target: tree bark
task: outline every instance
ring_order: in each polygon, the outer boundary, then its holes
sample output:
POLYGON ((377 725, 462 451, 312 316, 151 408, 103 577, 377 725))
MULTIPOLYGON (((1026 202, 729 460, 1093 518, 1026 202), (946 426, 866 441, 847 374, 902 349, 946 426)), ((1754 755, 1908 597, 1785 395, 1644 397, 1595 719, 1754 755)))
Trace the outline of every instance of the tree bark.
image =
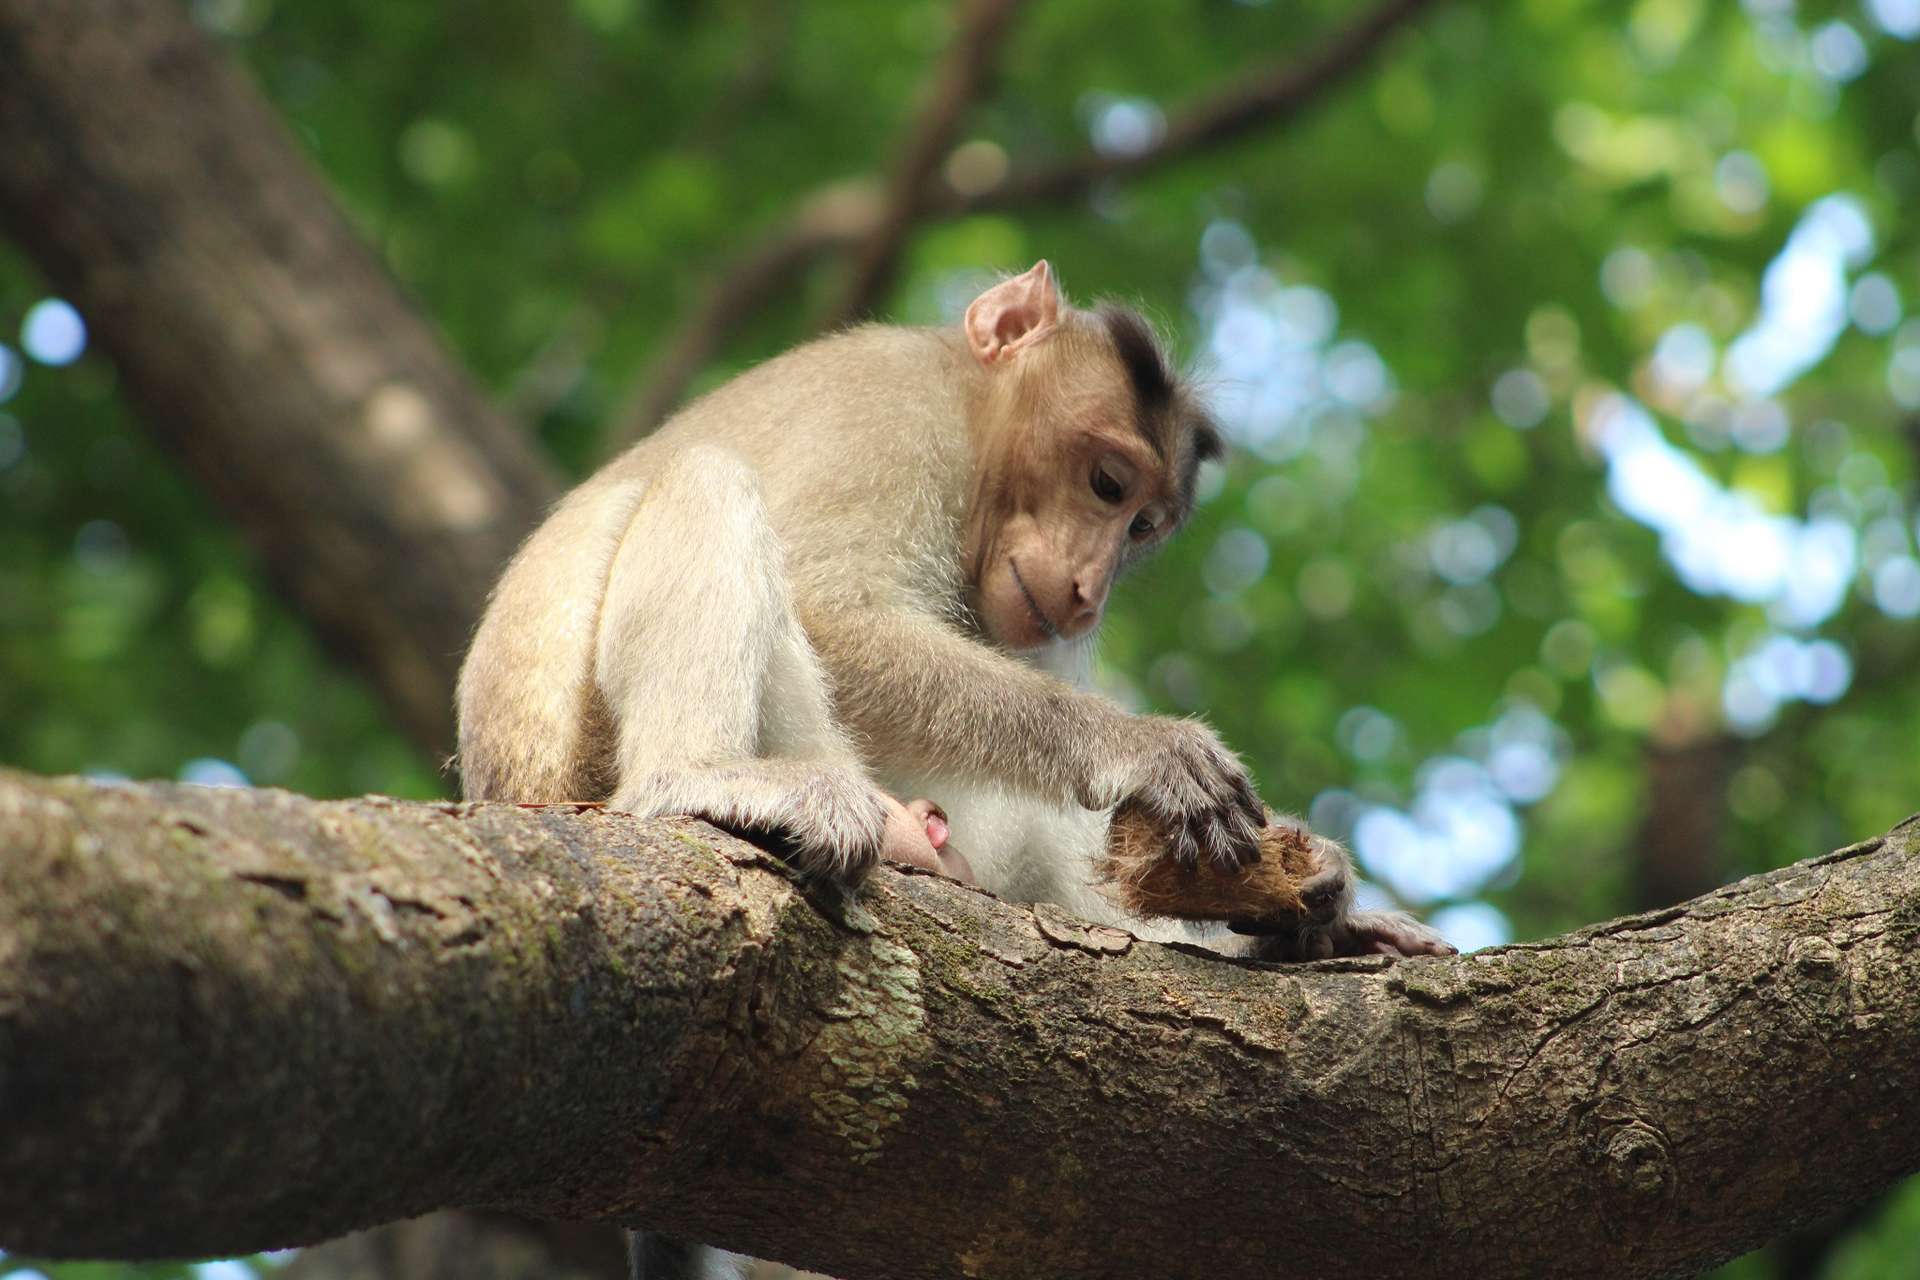
POLYGON ((690 820, 649 821, 571 809, 312 801, 283 794, 0 777, 0 1238, 12 1249, 62 1255, 184 1255, 287 1246, 452 1204, 563 1218, 617 1218, 846 1276, 1360 1275, 1686 1275, 1864 1197, 1920 1162, 1920 819, 1881 838, 1716 891, 1684 906, 1469 957, 1271 967, 1143 941, 926 876, 884 871, 856 901, 809 901, 762 851, 690 820))
POLYGON ((437 754, 451 750, 453 672, 493 578, 559 488, 525 438, 492 410, 346 223, 270 107, 174 0, 96 0, 82 12, 52 0, 0 0, 0 221, 83 316, 152 430, 243 530, 277 584, 335 652, 364 670, 407 732, 437 754))

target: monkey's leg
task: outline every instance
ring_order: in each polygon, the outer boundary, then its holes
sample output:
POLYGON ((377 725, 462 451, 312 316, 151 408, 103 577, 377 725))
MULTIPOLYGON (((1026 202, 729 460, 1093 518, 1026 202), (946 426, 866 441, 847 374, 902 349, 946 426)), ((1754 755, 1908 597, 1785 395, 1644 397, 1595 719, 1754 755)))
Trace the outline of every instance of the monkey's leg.
MULTIPOLYGON (((879 853, 889 811, 830 712, 824 677, 794 615, 781 547, 770 526, 756 479, 744 463, 722 450, 696 446, 673 459, 638 498, 611 567, 596 637, 596 680, 618 726, 616 808, 644 815, 691 813, 726 827, 778 836, 804 869, 846 879, 868 868, 879 853)), ((713 1280, 740 1277, 749 1259, 650 1233, 630 1234, 630 1272, 638 1280, 713 1280)))
POLYGON ((803 871, 848 882, 876 862, 884 842, 888 808, 831 712, 825 679, 795 615, 781 547, 767 516, 757 478, 743 461, 723 449, 696 445, 672 457, 638 496, 611 566, 596 634, 595 680, 617 724, 617 778, 611 805, 644 816, 674 813, 698 815, 726 827, 774 836, 803 871))

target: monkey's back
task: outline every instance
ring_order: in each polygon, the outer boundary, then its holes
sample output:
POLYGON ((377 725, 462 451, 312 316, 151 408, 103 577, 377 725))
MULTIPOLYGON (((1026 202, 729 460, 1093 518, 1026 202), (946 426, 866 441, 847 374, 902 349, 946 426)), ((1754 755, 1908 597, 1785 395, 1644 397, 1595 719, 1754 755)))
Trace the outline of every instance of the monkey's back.
MULTIPOLYGON (((614 787, 614 721, 597 688, 594 663, 598 623, 615 556, 654 480, 692 446, 725 448, 752 471, 800 606, 857 604, 910 592, 936 597, 957 591, 954 566, 973 448, 966 435, 964 353, 945 331, 867 326, 811 343, 749 370, 702 397, 568 494, 516 553, 493 593, 461 672, 458 691, 461 784, 468 798, 540 802, 605 799, 614 787)), ((662 557, 702 554, 697 526, 680 545, 659 547, 662 557)), ((649 607, 701 611, 701 600, 660 599, 649 607)))
POLYGON ((813 342, 749 370, 689 405, 653 437, 610 465, 609 471, 643 475, 658 467, 664 454, 692 443, 719 444, 738 453, 759 476, 768 513, 783 546, 796 592, 804 600, 845 595, 849 565, 888 566, 893 581, 857 584, 864 591, 922 585, 931 574, 947 589, 972 472, 972 444, 966 433, 969 360, 956 335, 945 330, 868 325, 813 342))

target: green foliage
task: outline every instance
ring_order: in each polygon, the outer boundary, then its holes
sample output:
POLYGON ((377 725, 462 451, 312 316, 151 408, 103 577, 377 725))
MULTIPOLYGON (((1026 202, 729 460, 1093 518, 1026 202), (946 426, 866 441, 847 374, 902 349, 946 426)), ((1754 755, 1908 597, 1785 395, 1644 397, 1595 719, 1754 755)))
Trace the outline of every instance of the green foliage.
POLYGON ((1837 1249, 1825 1274, 1828 1280, 1907 1280, 1920 1274, 1920 1259, 1912 1244, 1920 1235, 1920 1181, 1910 1181, 1888 1197, 1875 1222, 1870 1222, 1868 1228, 1844 1240, 1837 1249))
POLYGON ((38 1260, 0 1255, 0 1280, 248 1280, 273 1273, 288 1255, 268 1255, 206 1263, 172 1261, 140 1263, 38 1260))
MULTIPOLYGON (((924 230, 888 309, 916 322, 942 319, 969 272, 1051 258, 1074 294, 1137 296, 1214 368, 1225 399, 1272 370, 1233 370, 1223 302, 1258 269, 1316 335, 1274 348, 1280 393, 1352 376, 1361 392, 1260 433, 1218 480, 1187 535, 1122 587, 1103 650, 1115 690, 1155 707, 1207 713, 1246 754, 1268 796, 1347 836, 1365 814, 1396 814, 1418 831, 1443 757, 1488 765, 1504 742, 1547 778, 1494 795, 1520 836, 1517 855, 1441 878, 1385 875, 1428 907, 1493 904, 1519 937, 1538 936, 1636 907, 1636 858, 1660 842, 1648 823, 1669 750, 1718 750, 1721 779, 1690 798, 1718 832, 1712 870, 1729 878, 1881 831, 1920 805, 1920 630, 1895 581, 1914 551, 1920 421, 1920 229, 1920 47, 1874 25, 1899 4, 1526 1, 1506 6, 1442 5, 1306 115, 1079 202, 998 212, 924 230), (1634 396, 1667 451, 1758 514, 1844 525, 1853 557, 1832 607, 1794 618, 1682 574, 1645 502, 1608 484, 1621 392, 1634 396), (1838 193, 1870 228, 1872 245, 1844 268, 1855 308, 1802 372, 1769 396, 1739 396, 1726 353, 1763 311, 1766 273, 1818 203, 1838 193), (1770 640, 1789 683, 1842 653, 1842 687, 1754 708, 1741 664, 1770 640), (1900 315, 1874 314, 1867 276, 1889 285, 1900 315)), ((882 165, 950 22, 943 4, 509 0, 485 6, 201 0, 194 8, 248 62, 358 223, 480 376, 577 471, 604 453, 610 416, 711 279, 812 190, 882 165)), ((251 779, 315 793, 431 794, 444 786, 264 587, 244 549, 140 435, 101 355, 65 368, 30 364, 11 399, 0 360, 0 762, 170 777, 198 758, 234 761, 251 779)), ((1027 166, 1075 155, 1112 104, 1169 115, 1234 77, 1310 49, 1351 7, 1189 1, 1127 8, 1064 0, 1027 8, 967 132, 1027 166)), ((1832 1254, 1829 1276, 1899 1276, 1920 1250, 1920 1202, 1910 1185, 1832 1254)), ((792 343, 835 291, 825 270, 803 280, 730 345, 702 386, 792 343)), ((19 261, 0 262, 0 335, 45 292, 19 261)), ((1452 857, 1472 839, 1434 839, 1428 860, 1452 857)), ((1739 543, 1734 566, 1762 564, 1765 547, 1739 543)), ((1774 1274, 1761 1257, 1726 1274, 1774 1274)))
MULTIPOLYGON (((426 798, 442 788, 430 767, 394 735, 382 711, 359 682, 327 661, 298 621, 270 596, 236 537, 178 476, 113 395, 113 369, 91 354, 72 367, 31 367, 0 411, 0 762, 48 773, 89 771, 137 777, 204 776, 194 762, 234 761, 255 781, 324 795, 376 791, 426 798)), ((44 293, 16 260, 0 261, 0 317, 18 318, 44 293)))

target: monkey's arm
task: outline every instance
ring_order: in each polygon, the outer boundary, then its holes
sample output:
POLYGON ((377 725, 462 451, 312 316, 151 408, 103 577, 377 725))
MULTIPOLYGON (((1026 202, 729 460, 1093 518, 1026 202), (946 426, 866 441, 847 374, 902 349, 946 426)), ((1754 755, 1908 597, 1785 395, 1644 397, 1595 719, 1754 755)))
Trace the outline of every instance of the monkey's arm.
POLYGON ((986 780, 1064 803, 1100 809, 1131 798, 1168 822, 1174 856, 1189 866, 1204 852, 1219 863, 1237 864, 1256 847, 1266 814, 1241 764, 1204 725, 1182 719, 1134 715, 909 608, 809 609, 802 605, 802 622, 829 676, 838 713, 863 741, 871 759, 899 767, 986 780))

